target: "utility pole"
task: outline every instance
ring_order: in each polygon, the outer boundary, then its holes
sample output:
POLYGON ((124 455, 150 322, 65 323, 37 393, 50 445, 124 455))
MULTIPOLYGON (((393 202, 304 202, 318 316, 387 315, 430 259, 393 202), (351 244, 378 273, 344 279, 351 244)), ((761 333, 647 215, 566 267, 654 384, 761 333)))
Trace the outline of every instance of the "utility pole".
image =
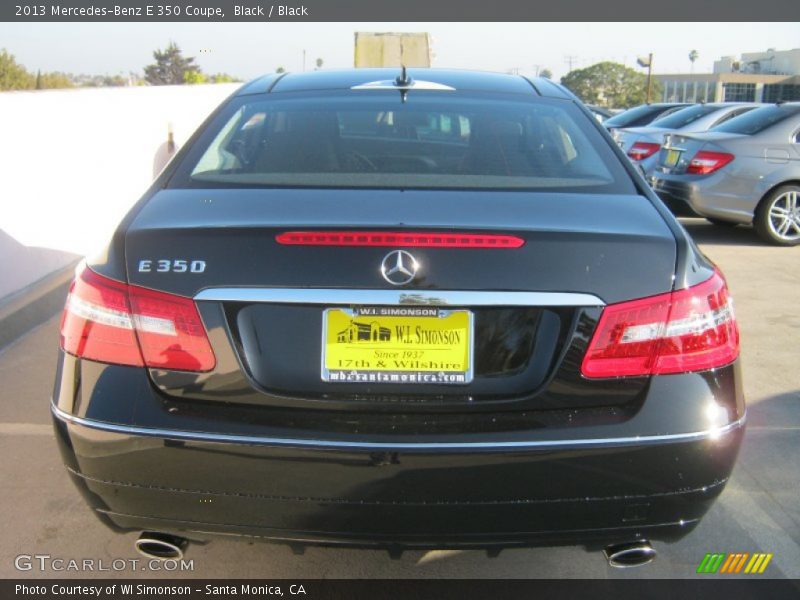
POLYGON ((542 67, 543 66, 539 64, 536 64, 532 65, 535 71, 535 76, 538 77, 539 77, 540 71, 542 67))
POLYGON ((306 70, 306 49, 303 49, 302 69, 303 72, 307 71, 306 70))
POLYGON ((564 59, 567 64, 568 64, 569 70, 570 71, 574 70, 573 69, 573 64, 577 62, 577 58, 579 58, 575 55, 565 55, 564 59))
POLYGON ((649 104, 651 100, 652 80, 652 75, 653 53, 649 53, 647 57, 639 57, 637 60, 637 64, 641 67, 647 67, 648 71, 647 76, 647 80, 646 87, 647 85, 646 96, 646 103, 649 104))

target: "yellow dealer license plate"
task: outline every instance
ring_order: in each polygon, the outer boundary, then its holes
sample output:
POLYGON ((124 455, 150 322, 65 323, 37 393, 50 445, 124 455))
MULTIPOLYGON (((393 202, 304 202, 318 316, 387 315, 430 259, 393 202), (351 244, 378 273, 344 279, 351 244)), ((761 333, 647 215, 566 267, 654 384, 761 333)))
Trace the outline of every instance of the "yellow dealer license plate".
POLYGON ((473 314, 466 310, 446 310, 434 307, 378 306, 380 307, 334 308, 324 310, 322 340, 322 379, 329 382, 411 384, 466 384, 472 380, 473 314))
POLYGON ((670 167, 674 167, 678 162, 681 152, 679 149, 669 148, 666 155, 665 160, 665 166, 670 167))

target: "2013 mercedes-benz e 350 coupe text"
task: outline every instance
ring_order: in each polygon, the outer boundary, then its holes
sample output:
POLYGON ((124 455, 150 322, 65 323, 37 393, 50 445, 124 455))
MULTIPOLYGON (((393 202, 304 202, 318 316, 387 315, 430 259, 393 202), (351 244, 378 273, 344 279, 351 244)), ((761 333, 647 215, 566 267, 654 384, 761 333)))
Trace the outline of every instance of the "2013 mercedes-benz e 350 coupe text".
POLYGON ((570 92, 547 80, 460 70, 363 70, 266 76, 245 85, 212 114, 120 224, 106 250, 79 269, 66 302, 52 412, 67 470, 99 518, 114 530, 145 532, 136 545, 148 556, 179 557, 188 541, 235 535, 294 544, 341 544, 389 548, 482 548, 573 543, 605 549, 612 564, 636 564, 652 558, 651 540, 675 540, 693 529, 727 483, 743 435, 745 410, 739 371, 739 335, 724 277, 703 255, 591 113, 570 92))

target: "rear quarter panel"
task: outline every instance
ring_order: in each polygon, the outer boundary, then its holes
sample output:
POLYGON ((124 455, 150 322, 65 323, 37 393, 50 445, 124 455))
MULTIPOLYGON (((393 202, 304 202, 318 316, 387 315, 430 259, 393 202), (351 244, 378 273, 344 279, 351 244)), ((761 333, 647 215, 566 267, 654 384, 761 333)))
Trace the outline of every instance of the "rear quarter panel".
POLYGON ((715 188, 715 193, 730 195, 731 207, 743 211, 754 214, 760 200, 772 189, 782 184, 793 181, 800 181, 800 157, 794 144, 779 144, 748 137, 719 144, 721 150, 733 153, 737 158, 724 169, 725 177, 721 178, 715 188))

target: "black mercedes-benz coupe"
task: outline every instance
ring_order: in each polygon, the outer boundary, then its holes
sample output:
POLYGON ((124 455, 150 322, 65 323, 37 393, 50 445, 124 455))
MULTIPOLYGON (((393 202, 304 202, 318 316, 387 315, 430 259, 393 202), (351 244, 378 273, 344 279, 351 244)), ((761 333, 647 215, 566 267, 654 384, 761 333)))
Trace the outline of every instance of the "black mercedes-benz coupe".
POLYGON ((639 564, 653 557, 650 540, 673 541, 692 531, 729 479, 744 431, 745 409, 739 370, 739 335, 726 283, 588 110, 567 90, 547 80, 466 71, 365 69, 266 76, 243 86, 213 113, 126 216, 103 254, 88 260, 77 272, 64 311, 52 413, 66 467, 91 508, 113 530, 143 532, 136 545, 147 556, 178 557, 188 542, 230 535, 289 543, 383 547, 398 553, 407 548, 488 548, 574 543, 605 550, 612 564, 639 564))

